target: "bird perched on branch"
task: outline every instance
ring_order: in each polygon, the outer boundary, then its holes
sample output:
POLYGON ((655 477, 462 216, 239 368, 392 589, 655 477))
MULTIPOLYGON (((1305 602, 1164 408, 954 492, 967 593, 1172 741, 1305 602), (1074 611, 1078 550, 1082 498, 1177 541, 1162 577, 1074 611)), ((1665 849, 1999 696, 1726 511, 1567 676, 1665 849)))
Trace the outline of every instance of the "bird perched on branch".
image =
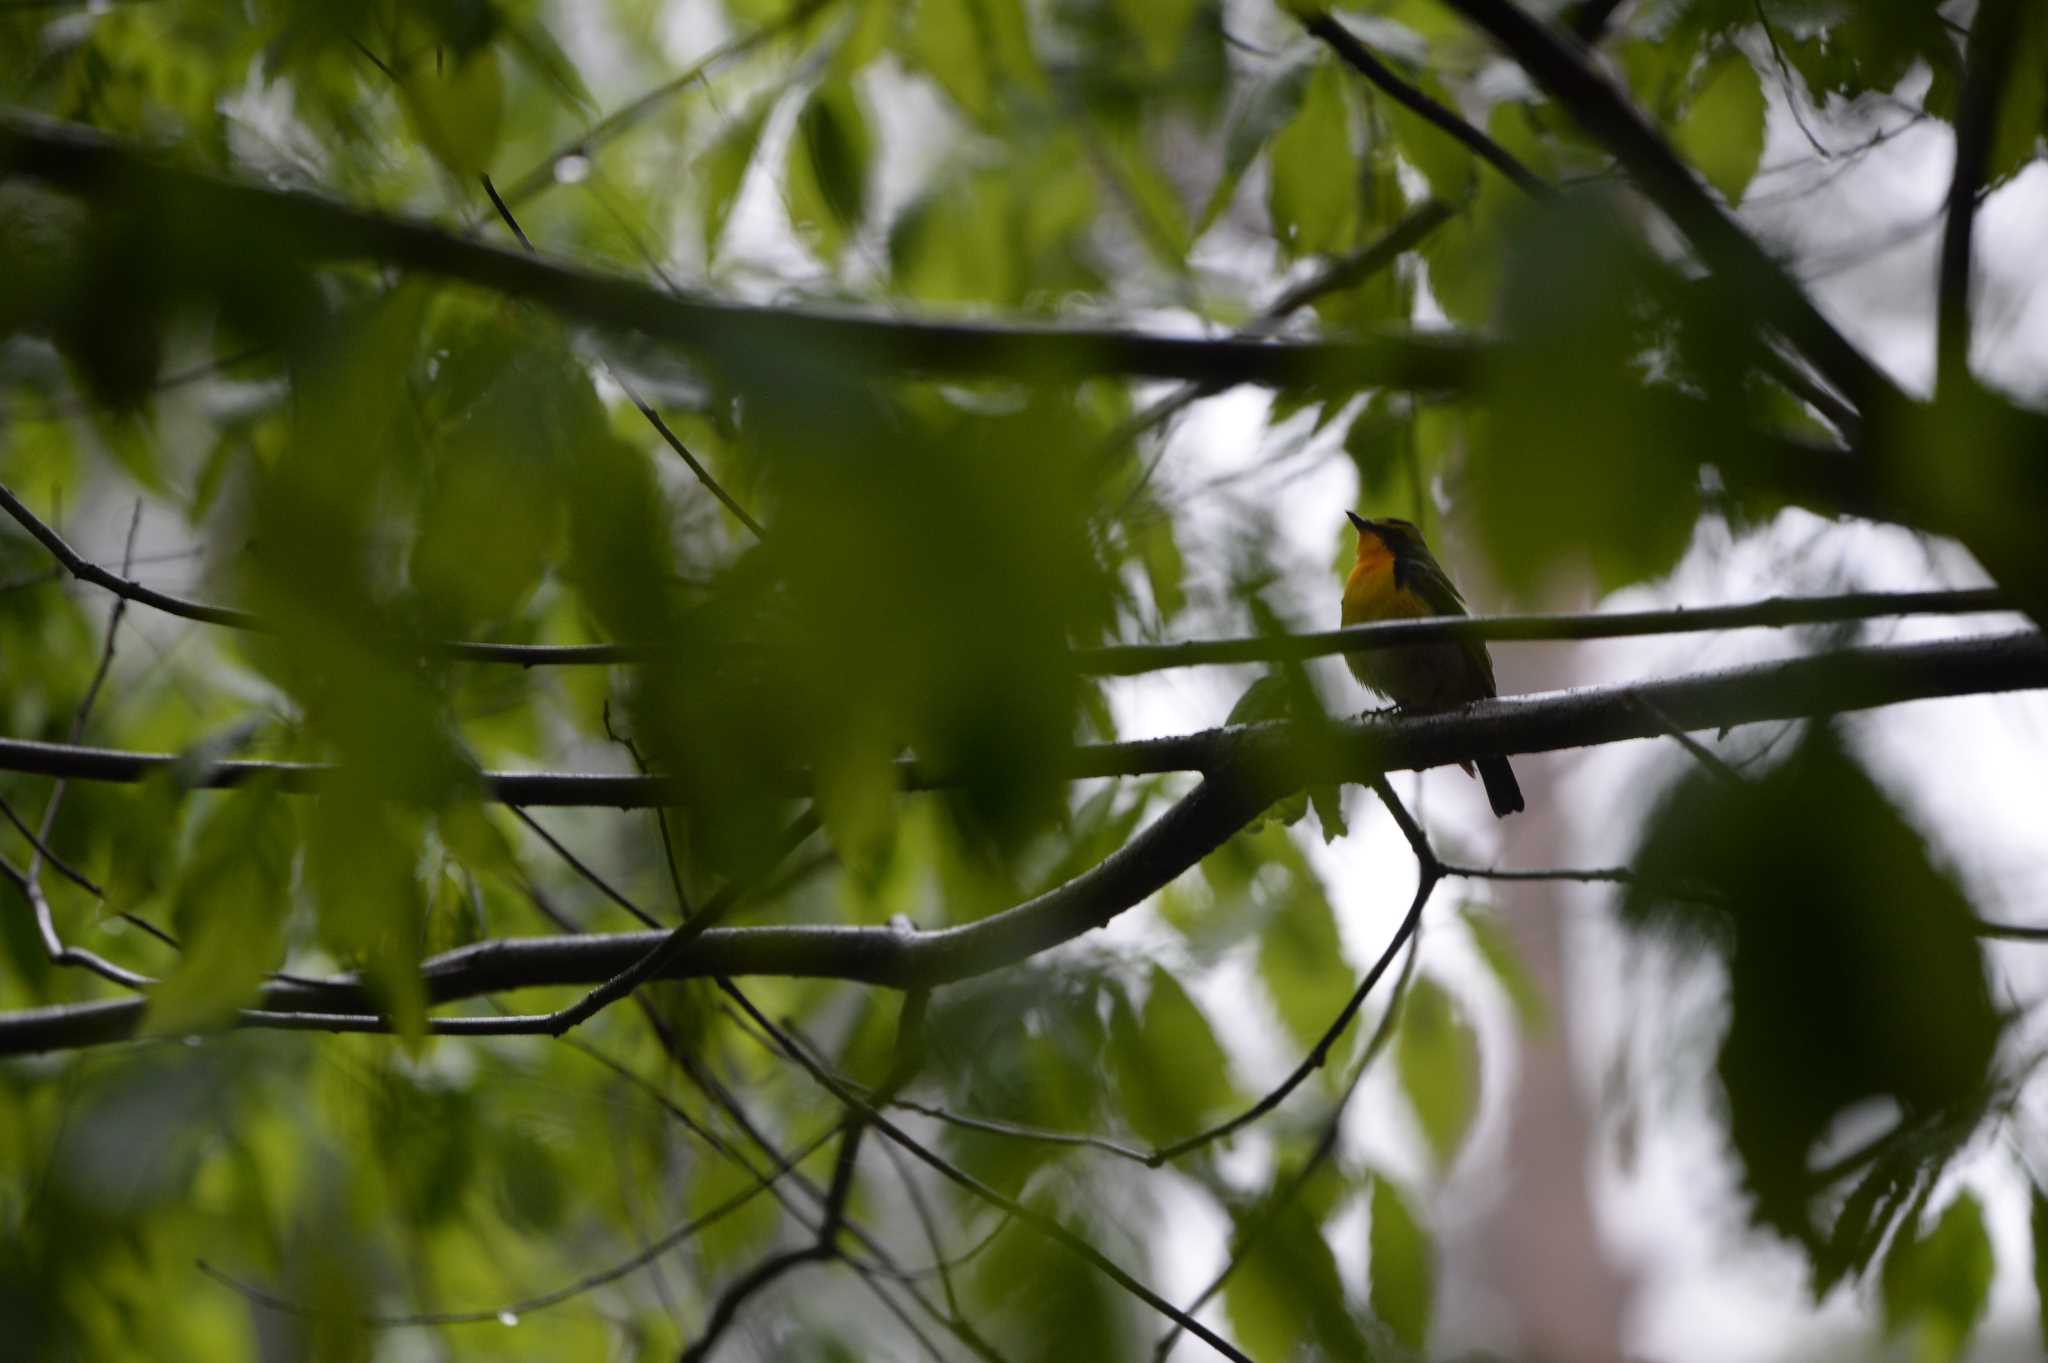
MULTIPOLYGON (((1468 613, 1460 594, 1433 557, 1416 525, 1398 518, 1369 519, 1347 512, 1359 535, 1356 558, 1344 588, 1341 619, 1343 625, 1468 613)), ((1443 710, 1497 695, 1497 686, 1485 642, 1473 639, 1388 647, 1346 654, 1347 662, 1359 682, 1411 711, 1443 710)), ((1476 764, 1494 814, 1500 818, 1525 808, 1522 794, 1506 757, 1481 757, 1476 764)), ((1460 763, 1469 776, 1474 765, 1460 763)))

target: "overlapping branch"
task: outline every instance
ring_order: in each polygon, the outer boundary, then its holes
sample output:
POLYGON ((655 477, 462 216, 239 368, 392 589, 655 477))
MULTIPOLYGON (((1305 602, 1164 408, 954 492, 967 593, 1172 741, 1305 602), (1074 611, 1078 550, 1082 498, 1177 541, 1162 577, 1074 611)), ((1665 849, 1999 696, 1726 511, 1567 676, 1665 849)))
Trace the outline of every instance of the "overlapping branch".
POLYGON ((1462 391, 1474 381, 1479 350, 1465 339, 1438 334, 1400 333, 1341 341, 1165 336, 1110 327, 903 318, 814 306, 761 306, 665 292, 635 280, 473 241, 422 221, 365 211, 320 194, 261 186, 169 165, 127 144, 84 127, 17 112, 0 112, 0 171, 29 177, 74 194, 151 202, 160 212, 197 223, 231 222, 305 262, 372 259, 532 301, 588 325, 639 332, 720 362, 756 367, 799 352, 826 363, 890 374, 1049 380, 1112 372, 1191 381, 1305 387, 1329 384, 1462 391))
POLYGON ((1754 296, 1759 314, 1792 343, 1859 412, 1869 419, 1879 407, 1896 410, 1906 403, 1897 386, 1827 319, 1788 272, 1708 193, 1702 182, 1616 86, 1590 64, 1584 50, 1510 0, 1446 0, 1449 6, 1495 39, 1543 91, 1554 99, 1612 154, 1639 189, 1663 212, 1717 276, 1754 296))
MULTIPOLYGON (((1930 698, 2048 688, 2048 639, 2030 631, 1932 643, 1862 648, 1657 681, 1487 702, 1442 714, 1317 725, 1313 747, 1302 743, 1303 729, 1277 724, 1234 727, 1156 740, 1079 749, 1070 759, 1070 774, 1098 776, 1176 770, 1204 773, 1197 788, 1097 866, 1052 891, 971 924, 927 932, 890 927, 790 926, 709 929, 663 969, 662 978, 768 975, 839 979, 904 989, 929 987, 1001 969, 1099 928, 1189 869, 1281 796, 1310 782, 1368 781, 1388 771, 1439 766, 1490 754, 1520 754, 1663 736, 1668 722, 1691 731, 1824 715, 1930 698)), ((424 965, 426 994, 434 1004, 540 985, 594 985, 630 969, 666 940, 664 933, 494 939, 435 957, 424 965)), ((136 1035, 146 1004, 139 999, 26 1010, 0 1018, 0 1055, 101 1044, 136 1035)), ((245 1025, 376 1030, 382 1024, 361 981, 344 977, 323 985, 283 980, 266 986, 245 1025)), ((535 782, 609 783, 607 805, 636 792, 617 783, 638 779, 642 797, 662 794, 650 778, 532 776, 502 778, 532 797, 535 782)))
MULTIPOLYGON (((1499 641, 1582 640, 1755 627, 1783 627, 1924 614, 1964 614, 2018 609, 2008 596, 1992 588, 1906 592, 1851 592, 1822 597, 1773 597, 1745 603, 1631 612, 1453 617, 1395 621, 1306 634, 1074 649, 1070 661, 1080 675, 1119 676, 1187 666, 1288 661, 1402 645, 1460 639, 1499 641)), ((270 623, 252 613, 158 591, 87 559, 1 483, 0 510, 44 546, 75 579, 106 590, 118 598, 178 617, 229 628, 266 632, 270 623)), ((691 661, 675 648, 648 641, 582 645, 504 644, 485 641, 432 641, 420 646, 436 655, 468 662, 539 666, 592 666, 691 661)), ((1167 404, 1200 397, 1205 390, 1190 385, 1141 417, 1148 422, 1167 404)))

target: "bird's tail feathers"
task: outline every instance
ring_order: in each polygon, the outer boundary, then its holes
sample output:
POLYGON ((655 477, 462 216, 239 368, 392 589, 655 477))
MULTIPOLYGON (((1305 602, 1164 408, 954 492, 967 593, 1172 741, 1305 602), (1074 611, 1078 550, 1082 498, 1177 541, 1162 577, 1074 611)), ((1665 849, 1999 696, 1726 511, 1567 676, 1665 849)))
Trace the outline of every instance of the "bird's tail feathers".
POLYGON ((1483 782, 1493 812, 1499 818, 1525 809, 1523 796, 1510 764, 1505 757, 1480 758, 1477 763, 1478 772, 1483 782))

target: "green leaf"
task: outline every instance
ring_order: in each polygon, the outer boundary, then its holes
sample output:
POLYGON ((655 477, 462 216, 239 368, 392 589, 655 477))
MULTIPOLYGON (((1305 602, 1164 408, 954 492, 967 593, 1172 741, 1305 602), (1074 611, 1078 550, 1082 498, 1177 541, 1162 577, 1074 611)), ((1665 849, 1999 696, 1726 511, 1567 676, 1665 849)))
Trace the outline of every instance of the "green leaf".
POLYGON ((1225 1305, 1236 1342, 1254 1358, 1279 1360, 1293 1358, 1363 1359, 1369 1356, 1365 1339, 1352 1315, 1335 1259, 1314 1216, 1298 1197, 1278 1206, 1271 1195, 1236 1217, 1239 1242, 1252 1238, 1225 1287, 1225 1305))
POLYGON ((887 739, 854 722, 844 728, 814 762, 814 801, 830 843, 854 881, 871 892, 876 888, 894 838, 900 781, 894 766, 894 752, 887 739))
POLYGON ((1909 1336, 1914 1357, 1922 1363, 1950 1363, 1961 1356, 1984 1311, 1996 1262, 1979 1203, 1973 1195, 1964 1192, 1951 1203, 1932 1231, 1924 1236, 1905 1226, 1887 1257, 1882 1274, 1882 1299, 1887 1333, 1909 1336))
POLYGON ((1245 172, 1275 134, 1292 119, 1300 108, 1314 63, 1303 60, 1286 63, 1277 71, 1254 82, 1233 110, 1225 126, 1223 170, 1193 230, 1198 237, 1206 231, 1229 205, 1245 172))
POLYGON ((1542 1035, 1549 1027, 1549 1009, 1540 987, 1530 973, 1500 916, 1484 905, 1466 904, 1461 911, 1461 916, 1476 948, 1504 990, 1525 1033, 1531 1035, 1542 1035))
POLYGON ((154 1035, 175 1034, 224 1023, 252 999, 266 974, 280 963, 297 824, 288 801, 271 788, 253 787, 215 798, 196 829, 191 853, 185 858, 173 896, 173 924, 186 943, 173 972, 150 996, 145 1030, 154 1035))
POLYGON ((799 114, 787 153, 787 185, 792 223, 825 261, 836 261, 846 241, 864 223, 873 145, 866 118, 850 81, 837 80, 815 89, 799 114))
POLYGON ((1761 160, 1765 133, 1765 101, 1760 79, 1749 59, 1732 48, 1710 66, 1673 134, 1679 152, 1732 204, 1739 203, 1761 160))
POLYGON ((1370 1215, 1370 1300, 1373 1312, 1410 1349, 1421 1355, 1425 1354, 1435 1295, 1435 1254, 1432 1240, 1398 1189, 1384 1175, 1373 1179, 1370 1215))
POLYGON ((1440 1170, 1447 1170, 1460 1150, 1478 1110, 1480 1091, 1480 1060, 1477 1037, 1451 994, 1425 974, 1414 980, 1403 1003, 1395 1047, 1396 1071, 1440 1170))
POLYGON ((830 70, 831 77, 849 78, 857 74, 886 49, 896 28, 900 6, 893 0, 858 0, 855 17, 847 28, 845 37, 833 54, 830 70))
MULTIPOLYGON (((1289 1034, 1304 1048, 1315 1045, 1344 1006, 1354 989, 1354 981, 1345 960, 1332 908, 1304 866, 1291 878, 1291 894, 1278 900, 1259 943, 1258 967, 1269 996, 1289 1034)), ((1339 1038, 1323 1071, 1332 1082, 1356 1036, 1355 1026, 1339 1038)), ((1285 832, 1271 826, 1258 835, 1261 840, 1286 841, 1285 832)))
POLYGON ((417 62, 406 72, 401 85, 406 108, 417 134, 435 158, 452 174, 470 181, 488 170, 497 148, 504 109, 504 88, 496 49, 484 46, 461 56, 450 50, 441 50, 417 62))
POLYGON ((1098 167, 1130 210, 1139 234, 1162 267, 1185 272, 1193 234, 1187 211, 1172 180, 1168 178, 1137 128, 1110 127, 1097 128, 1098 167))
MULTIPOLYGON (((1700 464, 1724 462, 1743 447, 1741 390, 1723 391, 1718 370, 1705 374, 1718 401, 1683 403, 1644 384, 1641 369, 1655 338, 1647 333, 1642 299, 1667 292, 1616 202, 1582 193, 1543 208, 1515 231, 1505 264, 1504 343, 1491 377, 1491 399, 1474 419, 1466 483, 1488 548, 1506 585, 1526 595, 1564 573, 1591 569, 1608 591, 1670 570, 1689 543, 1701 509, 1700 464)), ((1709 355, 1729 355, 1717 331, 1709 355)))
MULTIPOLYGON (((1401 157, 1423 175, 1433 196, 1450 203, 1463 202, 1481 171, 1474 153, 1451 135, 1398 102, 1387 100, 1379 106, 1388 117, 1390 129, 1401 157)), ((1416 78, 1417 87, 1447 107, 1455 108, 1455 102, 1434 77, 1426 72, 1416 78)))
POLYGON ((714 258, 727 220, 750 168, 773 101, 763 96, 726 128, 698 158, 694 176, 701 188, 699 195, 703 246, 707 258, 714 258))
POLYGON ((1986 169, 1985 188, 1999 187, 2042 153, 2044 136, 2048 136, 2048 22, 2034 6, 2022 6, 2017 46, 1999 108, 1986 169))
POLYGON ((1123 999, 1113 1017, 1111 1056, 1125 1115, 1134 1130, 1155 1145, 1165 1145, 1200 1130, 1205 1120, 1236 1099, 1228 1062, 1203 1013, 1171 974, 1156 964, 1149 973, 1143 1012, 1135 1017, 1123 999))
POLYGON ((1342 74, 1334 64, 1326 61, 1313 70, 1296 116, 1270 140, 1269 156, 1270 177, 1268 207, 1276 239, 1289 254, 1298 256, 1339 251, 1350 246, 1357 232, 1359 163, 1352 146, 1348 112, 1342 91, 1342 74))
POLYGON ((1761 778, 1737 785, 1710 773, 1690 774, 1653 810, 1634 864, 1642 878, 1623 898, 1623 919, 1691 953, 1712 950, 1727 960, 1730 1016, 1717 1060, 1733 1150, 1741 1164, 1754 1220, 1825 1258, 1827 1237, 1813 1218, 1820 1198, 1809 1158, 1843 1111, 1872 1099, 1889 1098, 1906 1111, 1966 1131, 1980 1110, 2003 1023, 1991 1000, 1970 903, 1915 830, 1851 757, 1834 731, 1816 725, 1796 750, 1761 778))
POLYGON ((1162 71, 1171 66, 1178 55, 1190 23, 1207 6, 1208 0, 1114 0, 1115 9, 1129 29, 1136 34, 1146 63, 1156 71, 1162 71))
POLYGON ((919 0, 910 30, 910 48, 917 62, 970 117, 984 123, 993 115, 995 78, 989 64, 989 54, 969 0, 919 0))

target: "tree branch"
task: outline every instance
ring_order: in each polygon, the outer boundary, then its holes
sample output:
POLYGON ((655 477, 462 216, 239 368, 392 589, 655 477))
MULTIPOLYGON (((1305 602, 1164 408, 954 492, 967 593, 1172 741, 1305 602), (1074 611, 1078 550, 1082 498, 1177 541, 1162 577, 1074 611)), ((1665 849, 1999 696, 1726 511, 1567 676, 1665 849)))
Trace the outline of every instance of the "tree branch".
MULTIPOLYGON (((971 924, 925 932, 883 927, 793 926, 710 929, 660 972, 664 979, 762 975, 840 979, 907 989, 934 986, 1003 968, 1104 925, 1201 860, 1276 799, 1306 783, 1370 780, 1383 772, 1445 765, 1481 756, 1540 752, 1664 735, 1665 718, 1689 730, 1825 715, 1915 700, 2048 687, 2048 639, 2026 632, 1932 643, 1861 648, 1658 681, 1482 703, 1440 714, 1326 724, 1311 751, 1286 724, 1246 726, 1076 752, 1075 775, 1190 769, 1207 772, 1202 784, 1096 867, 1041 896, 971 924)), ((527 986, 589 984, 615 977, 660 945, 665 933, 493 939, 435 957, 422 966, 428 998, 436 1004, 527 986)), ((133 1036, 145 1005, 139 999, 27 1009, 0 1017, 0 1056, 100 1044, 133 1036)), ((242 1025, 377 1031, 382 1024, 361 981, 344 976, 324 986, 284 980, 267 985, 242 1025)), ((499 1018, 437 1019, 447 1032, 490 1031, 499 1018)))
MULTIPOLYGON (((1921 614, 1960 614, 2019 609, 1996 588, 1892 593, 1848 593, 1825 597, 1777 597, 1725 606, 1572 615, 1466 616, 1392 622, 1310 634, 1147 645, 1117 645, 1073 650, 1073 664, 1082 675, 1127 675, 1166 668, 1217 663, 1276 662, 1393 645, 1451 640, 1580 640, 1727 628, 1774 627, 1921 614)), ((272 627, 257 615, 156 591, 85 559, 2 483, 0 508, 40 542, 76 579, 101 587, 119 598, 183 618, 242 630, 268 632, 272 627)), ((430 652, 459 660, 527 666, 606 665, 687 661, 675 648, 652 642, 586 645, 526 645, 440 640, 423 646, 430 652)), ((1211 390, 1193 386, 1167 397, 1133 421, 1147 425, 1211 390)), ((1145 428, 1135 424, 1125 439, 1145 428)))
POLYGON ((1331 13, 1324 11, 1302 16, 1304 28, 1331 48, 1339 57, 1400 104, 1463 145, 1493 167, 1532 198, 1543 200, 1554 195, 1552 187, 1492 138, 1392 70, 1331 13))
POLYGON ((1944 392, 1967 379, 1971 330, 1971 276, 1973 233, 1979 196, 1984 184, 2001 105, 2017 52, 2023 10, 2018 0, 1980 0, 1966 49, 1966 70, 1956 110, 1954 166, 1948 192, 1938 288, 1937 392, 1944 392))
MULTIPOLYGON (((1317 752, 1301 752, 1284 725, 1254 725, 1075 747, 1063 761, 1068 779, 1216 771, 1243 763, 1293 765, 1272 779, 1302 782, 1364 780, 1385 771, 1422 769, 1489 755, 1547 751, 1654 736, 1667 732, 1660 717, 1642 711, 1644 701, 1689 730, 1812 716, 1938 697, 2032 689, 2048 684, 2048 646, 2034 630, 1916 644, 1862 647, 1663 680, 1500 699, 1441 713, 1369 718, 1335 725, 1317 752)), ((674 802, 675 790, 661 775, 554 772, 481 772, 475 790, 483 800, 524 806, 641 808, 674 802)), ((0 771, 133 784, 177 766, 180 756, 0 738, 0 771)), ((223 759, 185 776, 192 788, 230 788, 263 778, 284 794, 316 791, 334 770, 325 764, 223 759)), ((1477 619, 1402 622, 1356 629, 1388 632, 1404 642, 1493 636, 1477 619)), ((942 789, 955 783, 951 772, 907 758, 897 764, 903 790, 942 789)), ((809 792, 808 775, 794 771, 759 776, 795 796, 809 792)))
POLYGON ((803 351, 834 364, 889 374, 1055 380, 1105 373, 1287 387, 1329 384, 1459 391, 1472 385, 1476 349, 1465 340, 1430 334, 1392 334, 1341 342, 1163 336, 1102 327, 905 319, 824 307, 762 306, 674 295, 633 280, 472 241, 421 221, 368 212, 315 193, 266 187, 172 166, 124 143, 83 127, 12 111, 0 113, 0 169, 88 197, 128 196, 151 204, 158 213, 210 223, 228 221, 308 263, 339 259, 375 260, 525 298, 588 325, 641 332, 711 359, 749 365, 768 357, 803 351))
POLYGON ((1594 138, 1602 143, 1726 285, 1755 294, 1762 314, 1868 419, 1875 405, 1904 406, 1906 398, 1818 309, 1796 282, 1707 192, 1693 172, 1615 86, 1588 63, 1581 50, 1509 0, 1445 0, 1450 7, 1491 35, 1541 88, 1565 107, 1594 138))

